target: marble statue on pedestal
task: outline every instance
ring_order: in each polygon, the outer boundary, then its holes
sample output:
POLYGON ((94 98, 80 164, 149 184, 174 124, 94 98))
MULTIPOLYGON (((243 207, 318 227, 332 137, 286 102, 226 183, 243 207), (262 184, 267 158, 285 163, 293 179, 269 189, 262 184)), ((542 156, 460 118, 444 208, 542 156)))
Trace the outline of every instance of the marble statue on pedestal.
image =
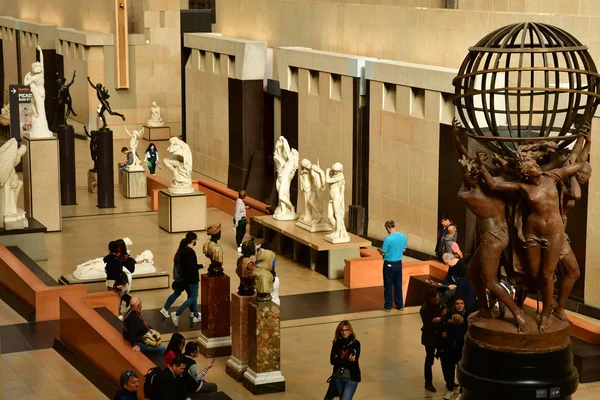
POLYGON ((1 110, 0 118, 6 122, 10 122, 10 106, 11 105, 7 104, 3 106, 1 110))
POLYGON ((96 90, 97 97, 100 102, 100 107, 97 112, 103 123, 103 125, 99 130, 103 130, 107 129, 107 123, 103 112, 107 112, 111 115, 115 115, 121 117, 124 122, 126 117, 120 113, 112 111, 112 110, 108 101, 110 97, 107 89, 101 83, 94 84, 88 76, 88 81, 91 87, 96 90))
POLYGON ((203 253, 211 262, 208 268, 208 276, 215 277, 224 275, 222 264, 223 264, 223 248, 217 243, 221 236, 221 224, 213 224, 207 228, 207 233, 211 238, 203 244, 203 253))
POLYGON ((168 191, 173 194, 180 194, 193 193, 194 189, 192 185, 192 180, 191 176, 192 172, 192 154, 188 145, 180 139, 176 137, 171 137, 168 151, 173 154, 170 158, 163 159, 163 163, 173 174, 172 186, 168 188, 168 191))
POLYGON ((301 166, 299 175, 300 179, 300 189, 304 195, 304 212, 300 217, 296 225, 311 232, 326 231, 332 230, 328 223, 324 222, 324 217, 322 213, 321 200, 321 193, 326 190, 325 177, 324 171, 320 168, 319 163, 313 164, 307 159, 302 159, 301 166))
POLYGON ((25 212, 17 207, 17 199, 23 184, 14 170, 27 150, 27 146, 19 145, 15 138, 10 138, 0 149, 0 227, 4 229, 22 229, 28 226, 25 212))
POLYGON ((143 171, 144 169, 141 161, 137 153, 137 148, 139 143, 139 139, 143 136, 144 132, 144 128, 138 130, 134 130, 132 134, 125 126, 125 131, 130 137, 130 144, 129 148, 133 156, 133 164, 127 165, 126 170, 129 171, 143 171))
POLYGON ((160 108, 155 101, 152 102, 151 111, 151 117, 147 122, 147 126, 152 127, 160 127, 164 126, 164 121, 162 117, 161 116, 161 110, 160 108))
POLYGON ((325 236, 325 240, 326 240, 332 243, 345 243, 350 241, 350 238, 346 230, 344 219, 345 211, 345 201, 344 197, 345 187, 345 180, 343 172, 343 165, 337 162, 332 165, 332 167, 327 169, 325 181, 329 186, 329 191, 330 199, 328 207, 328 217, 331 223, 334 227, 334 232, 325 236))
MULTIPOLYGON (((106 279, 105 264, 102 257, 98 258, 87 261, 77 266, 75 270, 72 274, 75 279, 82 280, 106 279)), ((150 250, 146 250, 134 258, 136 262, 134 272, 131 274, 127 268, 123 268, 123 270, 128 276, 129 284, 131 287, 131 275, 135 275, 154 273, 158 271, 157 270, 154 265, 154 258, 153 254, 150 250)), ((134 244, 128 237, 123 239, 127 246, 134 244)))
POLYGON ((273 214, 273 218, 277 220, 295 220, 299 218, 295 212, 295 208, 291 202, 290 197, 290 190, 291 182, 298 168, 299 160, 299 155, 297 149, 291 149, 287 140, 282 136, 280 136, 275 146, 274 157, 277 175, 276 184, 276 188, 278 192, 278 205, 273 214))
POLYGON ((32 116, 31 128, 29 134, 30 138, 43 138, 54 137, 48 126, 45 108, 45 98, 46 96, 44 84, 44 66, 43 53, 41 48, 37 46, 40 61, 32 63, 32 71, 26 74, 23 81, 24 85, 29 86, 32 96, 31 108, 32 116))

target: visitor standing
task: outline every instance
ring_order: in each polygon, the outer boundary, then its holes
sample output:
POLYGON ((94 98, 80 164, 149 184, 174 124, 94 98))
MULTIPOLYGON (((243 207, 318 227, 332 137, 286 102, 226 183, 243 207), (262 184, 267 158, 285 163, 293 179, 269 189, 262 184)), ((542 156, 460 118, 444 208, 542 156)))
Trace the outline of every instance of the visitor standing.
POLYGON ((384 240, 382 248, 378 250, 383 258, 384 304, 384 310, 390 312, 392 307, 392 299, 393 297, 397 310, 403 310, 402 279, 402 262, 403 254, 407 246, 407 239, 404 234, 396 231, 394 220, 388 220, 385 224, 385 228, 388 233, 384 240))
POLYGON ((433 385, 433 380, 432 367, 434 363, 435 353, 437 348, 441 330, 443 326, 442 318, 446 315, 448 311, 445 305, 441 300, 437 290, 433 289, 429 289, 427 299, 421 307, 420 314, 423 325, 421 329, 422 333, 421 340, 422 345, 425 347, 426 353, 424 368, 425 388, 429 391, 436 392, 436 388, 433 385))
POLYGON ((456 366, 462 357, 462 351, 464 343, 464 337, 466 332, 465 319, 460 313, 454 313, 445 325, 442 334, 440 349, 440 358, 443 373, 446 384, 447 391, 444 397, 445 400, 450 400, 454 394, 454 390, 458 391, 459 387, 454 382, 456 366))
POLYGON ((440 219, 440 223, 441 227, 438 231, 437 242, 436 241, 435 253, 437 257, 438 261, 442 262, 442 256, 444 252, 442 248, 442 242, 444 238, 447 233, 447 228, 455 224, 452 221, 448 216, 443 215, 440 219))
POLYGON ((464 299, 465 305, 468 311, 476 309, 476 298, 474 290, 471 283, 468 278, 466 273, 467 269, 467 265, 463 259, 458 257, 453 253, 445 253, 443 256, 443 261, 448 267, 447 277, 439 283, 442 289, 442 299, 445 304, 451 304, 455 296, 459 296, 464 299))
POLYGON ((249 208, 245 205, 244 200, 246 196, 246 190, 240 190, 238 194, 238 198, 236 201, 236 205, 234 217, 234 224, 236 235, 236 244, 238 253, 242 253, 241 245, 244 237, 246 233, 247 220, 246 219, 246 209, 249 208))
POLYGON ((186 245, 179 248, 178 253, 175 257, 179 257, 179 263, 181 270, 182 279, 187 288, 188 294, 187 300, 181 305, 177 311, 170 314, 174 325, 178 328, 179 317, 185 309, 191 307, 193 315, 193 323, 200 322, 201 318, 198 309, 199 280, 200 281, 199 271, 203 266, 197 264, 197 256, 193 248, 197 242, 197 235, 191 231, 186 236, 186 245))
POLYGON ((333 377, 340 400, 351 400, 356 392, 358 384, 361 380, 361 373, 359 365, 359 360, 361 349, 360 343, 356 338, 352 326, 349 321, 345 320, 338 324, 335 333, 330 355, 330 362, 333 366, 333 377))
POLYGON ((149 170, 149 172, 153 175, 155 175, 155 170, 159 163, 159 158, 158 151, 154 143, 150 143, 145 152, 145 161, 149 170))
MULTIPOLYGON (((173 278, 172 287, 173 293, 169 296, 160 312, 165 318, 170 318, 169 310, 172 305, 182 293, 185 290, 189 299, 189 295, 190 296, 188 287, 184 281, 181 273, 181 269, 179 259, 179 255, 182 249, 186 247, 189 243, 189 239, 185 238, 180 241, 178 249, 173 259, 174 264, 173 269, 173 278)), ((190 311, 190 317, 194 318, 193 308, 191 304, 189 307, 190 311)))

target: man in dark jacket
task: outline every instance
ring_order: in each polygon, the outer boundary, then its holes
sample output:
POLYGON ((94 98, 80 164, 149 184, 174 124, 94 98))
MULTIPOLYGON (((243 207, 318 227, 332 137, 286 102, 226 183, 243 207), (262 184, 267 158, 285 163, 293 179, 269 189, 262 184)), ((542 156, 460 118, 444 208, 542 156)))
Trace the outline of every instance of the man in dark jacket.
POLYGON ((445 304, 450 304, 452 299, 456 296, 459 296, 463 298, 468 312, 472 312, 476 307, 476 298, 474 290, 466 274, 467 270, 467 265, 462 258, 458 258, 454 253, 445 253, 443 256, 443 261, 448 267, 448 272, 446 278, 439 284, 443 285, 442 297, 441 297, 445 304))
POLYGON ((158 380, 158 386, 159 398, 161 400, 184 400, 188 398, 185 388, 185 383, 182 377, 182 375, 186 367, 186 364, 183 356, 177 356, 166 369, 160 373, 158 380))
POLYGON ((443 240, 447 233, 447 228, 454 224, 449 217, 443 215, 440 219, 440 223, 441 227, 438 231, 438 235, 435 249, 435 253, 437 257, 440 262, 442 261, 443 249, 442 251, 443 245, 442 247, 443 240))
POLYGON ((437 392, 432 383, 433 378, 432 369, 441 328, 443 327, 442 318, 448 311, 445 305, 441 300, 437 290, 433 288, 428 290, 428 297, 426 302, 421 306, 420 313, 423 325, 421 329, 422 333, 421 342, 425 347, 426 355, 424 368, 425 388, 432 392, 437 392))
POLYGON ((176 312, 171 312, 172 323, 178 328, 179 318, 184 310, 191 307, 193 317, 192 322, 197 323, 202 320, 198 311, 198 306, 199 284, 200 279, 199 270, 204 267, 198 264, 197 260, 197 256, 193 248, 197 242, 197 235, 192 232, 186 233, 186 238, 188 245, 180 249, 178 254, 181 277, 187 288, 188 297, 186 301, 180 306, 176 312))
POLYGON ((107 276, 106 281, 107 289, 119 293, 122 289, 125 282, 122 282, 121 278, 122 268, 122 264, 120 258, 119 247, 117 241, 111 241, 108 246, 109 254, 102 259, 105 264, 105 271, 107 276))
POLYGON ((140 351, 144 353, 157 353, 164 354, 166 348, 164 344, 155 347, 145 344, 143 337, 150 329, 150 328, 144 319, 141 314, 142 304, 141 300, 135 296, 130 302, 130 308, 123 322, 123 337, 132 344, 132 351, 136 352, 140 351))
POLYGON ((137 393, 139 386, 139 379, 134 371, 126 371, 121 374, 120 379, 120 389, 118 390, 112 400, 137 400, 137 393))

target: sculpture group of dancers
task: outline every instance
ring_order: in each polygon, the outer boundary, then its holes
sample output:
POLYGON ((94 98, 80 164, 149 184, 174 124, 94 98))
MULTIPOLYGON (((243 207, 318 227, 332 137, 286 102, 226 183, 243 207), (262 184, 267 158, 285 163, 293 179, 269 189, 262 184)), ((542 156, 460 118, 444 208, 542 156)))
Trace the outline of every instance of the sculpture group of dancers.
POLYGON ((453 133, 463 172, 463 184, 458 194, 459 198, 477 217, 479 244, 472 258, 468 272, 478 298, 479 317, 491 318, 490 305, 486 299, 486 288, 494 298, 502 302, 514 315, 518 331, 525 332, 526 324, 522 307, 526 293, 540 291, 543 299, 543 309, 539 326, 540 333, 547 331, 551 314, 566 322, 565 303, 579 275, 579 268, 565 231, 568 212, 581 196, 581 185, 587 183, 591 174, 591 168, 587 160, 590 151, 591 139, 588 124, 583 132, 579 132, 573 149, 560 148, 555 141, 547 140, 520 145, 516 148, 515 157, 508 159, 493 153, 492 165, 487 165, 488 158, 486 150, 478 149, 475 157, 470 155, 459 138, 460 127, 455 121, 453 133), (516 302, 499 284, 498 278, 501 265, 517 290, 516 302), (553 297, 557 274, 561 276, 557 303, 553 297))
POLYGON ((289 143, 282 135, 275 144, 274 159, 277 174, 276 187, 278 194, 278 205, 272 217, 277 220, 295 220, 299 218, 298 226, 311 231, 328 231, 332 228, 327 225, 328 221, 333 227, 333 232, 325 236, 325 239, 334 243, 340 243, 350 241, 344 222, 345 208, 344 194, 345 190, 345 181, 342 163, 336 162, 324 172, 318 163, 312 163, 307 159, 303 159, 300 165, 300 188, 304 195, 304 214, 300 217, 295 213, 295 209, 290 199, 290 188, 291 182, 299 166, 299 154, 297 150, 290 148, 289 143), (323 194, 329 187, 329 196, 326 216, 323 215, 322 204, 324 198, 323 194))

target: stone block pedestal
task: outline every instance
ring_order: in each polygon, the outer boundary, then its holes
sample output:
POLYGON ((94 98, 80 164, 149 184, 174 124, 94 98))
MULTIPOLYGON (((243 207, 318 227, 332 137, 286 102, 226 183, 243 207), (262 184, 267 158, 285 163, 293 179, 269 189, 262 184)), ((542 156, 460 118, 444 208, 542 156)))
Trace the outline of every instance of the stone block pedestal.
POLYGON ((198 231, 205 230, 207 225, 207 199, 205 193, 199 191, 183 194, 175 194, 171 193, 167 190, 160 190, 158 197, 158 223, 160 227, 170 233, 181 232, 198 231))
POLYGON ((89 171, 87 173, 88 193, 97 193, 98 189, 98 179, 97 172, 93 172, 89 171))
POLYGON ((145 131, 149 133, 143 136, 144 139, 148 141, 153 141, 170 140, 170 126, 152 126, 144 125, 145 131))
POLYGON ((123 178, 122 195, 127 198, 143 198, 147 196, 147 179, 145 170, 131 171, 127 169, 123 171, 123 178))
POLYGON ((48 232, 62 230, 61 199, 59 164, 59 144, 57 138, 53 137, 45 138, 35 138, 23 137, 23 144, 27 146, 27 151, 23 158, 23 183, 25 211, 28 216, 34 218, 47 228, 48 232))
POLYGON ((201 323, 201 333, 198 339, 200 346, 200 352, 204 357, 209 358, 231 355, 230 314, 230 278, 227 274, 217 277, 212 277, 204 273, 201 277, 201 303, 200 305, 202 318, 201 323))
POLYGON ((285 391, 285 380, 280 370, 280 307, 273 302, 259 303, 253 302, 249 305, 248 318, 249 356, 248 368, 243 375, 243 386, 255 395, 281 392, 285 391))
POLYGON ((248 367, 248 306, 255 298, 255 296, 241 296, 236 293, 231 293, 231 356, 227 362, 226 367, 226 373, 237 381, 241 381, 244 373, 248 367))
POLYGON ((296 226, 305 230, 312 233, 313 232, 327 232, 332 230, 332 226, 326 223, 313 223, 315 224, 305 222, 301 220, 296 221, 296 226))

